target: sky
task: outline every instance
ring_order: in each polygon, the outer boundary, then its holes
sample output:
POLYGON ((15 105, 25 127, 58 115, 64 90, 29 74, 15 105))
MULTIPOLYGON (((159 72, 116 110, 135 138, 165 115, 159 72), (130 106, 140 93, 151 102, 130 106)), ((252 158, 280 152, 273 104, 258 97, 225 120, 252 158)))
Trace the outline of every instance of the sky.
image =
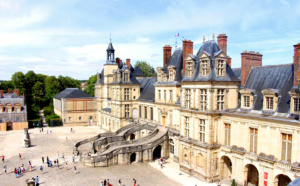
POLYGON ((106 51, 110 37, 110 33, 116 56, 121 58, 124 62, 129 57, 133 65, 137 60, 143 60, 148 62, 155 68, 163 65, 163 45, 172 45, 172 53, 175 49, 175 42, 177 38, 177 47, 182 47, 182 39, 188 39, 194 41, 194 55, 198 51, 205 35, 206 40, 211 40, 213 32, 216 36, 224 32, 228 37, 227 53, 232 59, 232 67, 241 67, 241 53, 246 50, 263 53, 263 65, 271 65, 293 63, 293 45, 300 43, 300 0, 292 0, 200 0, 158 0, 154 1, 142 0, 47 0, 0 0, 0 80, 10 80, 14 72, 21 71, 25 73, 32 70, 36 73, 54 76, 63 75, 84 81, 102 69, 106 59, 106 51), (179 32, 179 38, 174 36, 179 32))

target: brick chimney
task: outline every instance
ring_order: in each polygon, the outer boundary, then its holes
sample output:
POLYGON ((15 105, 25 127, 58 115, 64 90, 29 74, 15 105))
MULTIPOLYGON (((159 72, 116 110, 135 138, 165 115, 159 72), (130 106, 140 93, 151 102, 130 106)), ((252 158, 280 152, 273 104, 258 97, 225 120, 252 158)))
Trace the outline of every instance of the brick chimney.
POLYGON ((186 64, 185 58, 186 58, 188 54, 192 54, 193 56, 193 42, 191 40, 187 40, 185 39, 182 44, 183 44, 183 77, 185 74, 185 62, 186 64))
POLYGON ((262 54, 261 54, 258 52, 256 53, 252 51, 249 52, 245 51, 242 53, 241 54, 241 86, 245 86, 247 79, 252 67, 257 66, 262 66, 262 54))
POLYGON ((15 89, 14 91, 13 89, 13 93, 16 93, 19 97, 19 89, 15 89))
POLYGON ((8 89, 8 93, 11 94, 14 92, 10 89, 8 89))
POLYGON ((229 66, 231 67, 231 59, 228 55, 227 58, 227 60, 226 60, 229 66))
POLYGON ((3 95, 3 90, 0 90, 0 94, 1 98, 5 97, 3 95))
POLYGON ((120 68, 120 63, 121 61, 119 57, 116 58, 116 63, 118 64, 118 68, 120 68))
POLYGON ((131 66, 130 61, 130 59, 126 59, 126 64, 129 70, 130 70, 131 66))
POLYGON ((229 37, 225 34, 219 34, 217 37, 218 45, 220 50, 224 51, 226 54, 227 56, 227 37, 229 37))
POLYGON ((169 61, 171 57, 171 53, 172 47, 169 45, 165 45, 163 48, 163 67, 165 67, 169 61))
POLYGON ((25 107, 25 97, 23 93, 23 104, 25 107))
POLYGON ((294 46, 294 55, 293 59, 294 67, 294 77, 293 86, 295 87, 299 85, 300 77, 300 43, 299 43, 295 45, 294 46))

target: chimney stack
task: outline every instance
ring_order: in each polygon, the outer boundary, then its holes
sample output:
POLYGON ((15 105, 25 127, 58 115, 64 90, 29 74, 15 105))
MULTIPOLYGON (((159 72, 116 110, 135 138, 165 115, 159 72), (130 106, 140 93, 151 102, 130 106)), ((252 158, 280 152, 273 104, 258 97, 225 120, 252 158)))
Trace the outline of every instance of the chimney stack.
POLYGON ((120 63, 121 61, 119 57, 116 58, 116 63, 118 64, 118 68, 120 68, 120 63))
POLYGON ((163 67, 165 67, 169 61, 171 57, 171 53, 172 47, 169 45, 165 45, 163 48, 163 67))
POLYGON ((3 90, 0 90, 0 94, 1 98, 5 97, 3 95, 3 90))
POLYGON ((8 93, 11 94, 14 92, 10 89, 8 89, 8 93))
POLYGON ((131 66, 130 61, 130 59, 126 59, 126 63, 129 70, 130 70, 131 66))
POLYGON ((15 89, 14 91, 13 89, 13 93, 16 93, 19 97, 19 89, 15 89))
POLYGON ((231 67, 231 59, 228 55, 227 57, 227 62, 230 67, 231 67))
POLYGON ((188 54, 192 54, 193 56, 193 42, 191 40, 187 40, 185 39, 182 44, 183 44, 183 77, 185 74, 185 62, 186 64, 185 58, 186 58, 188 54))
POLYGON ((241 54, 241 86, 245 86, 246 82, 252 67, 258 66, 262 66, 262 54, 261 54, 258 52, 256 53, 252 51, 249 52, 245 51, 242 53, 241 54))
POLYGON ((225 34, 219 34, 217 37, 218 45, 220 50, 224 51, 227 56, 227 37, 229 37, 225 34))
POLYGON ((294 55, 293 59, 294 67, 294 77, 293 86, 296 87, 299 85, 300 77, 300 43, 299 43, 295 45, 294 46, 294 55))
POLYGON ((25 106, 25 97, 23 93, 23 106, 25 106))

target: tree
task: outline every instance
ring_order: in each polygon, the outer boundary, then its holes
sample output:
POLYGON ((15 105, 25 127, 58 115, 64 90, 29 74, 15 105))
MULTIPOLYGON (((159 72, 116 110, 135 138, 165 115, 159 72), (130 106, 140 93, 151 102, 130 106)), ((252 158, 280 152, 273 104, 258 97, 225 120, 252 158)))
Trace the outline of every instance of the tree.
POLYGON ((25 75, 21 72, 20 71, 15 73, 12 76, 11 81, 14 87, 14 89, 19 89, 19 93, 22 94, 26 93, 25 92, 25 75))
POLYGON ((0 90, 4 90, 3 91, 5 94, 8 90, 9 89, 13 89, 14 87, 11 81, 2 81, 0 84, 0 90))
POLYGON ((148 63, 145 61, 136 61, 135 65, 134 66, 135 69, 137 65, 138 66, 139 66, 142 71, 145 75, 147 77, 151 77, 156 76, 156 72, 154 68, 148 63))
POLYGON ((87 82, 87 85, 84 91, 85 92, 93 96, 94 96, 94 89, 95 85, 93 84, 95 84, 97 79, 97 75, 92 75, 94 76, 91 76, 87 82))

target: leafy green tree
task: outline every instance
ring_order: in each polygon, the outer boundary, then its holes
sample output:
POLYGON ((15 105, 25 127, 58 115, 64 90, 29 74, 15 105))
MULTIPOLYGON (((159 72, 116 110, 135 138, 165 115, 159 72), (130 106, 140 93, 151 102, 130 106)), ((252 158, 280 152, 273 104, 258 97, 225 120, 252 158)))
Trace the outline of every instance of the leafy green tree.
POLYGON ((53 97, 53 96, 60 92, 60 83, 56 77, 54 76, 50 76, 46 77, 44 82, 45 86, 45 101, 47 105, 49 105, 51 101, 52 103, 53 97))
POLYGON ((94 96, 94 89, 95 85, 93 84, 95 84, 97 79, 97 75, 92 75, 94 76, 91 76, 87 82, 87 85, 84 91, 85 92, 93 96, 94 96))
POLYGON ((40 106, 41 107, 45 106, 44 105, 45 88, 44 85, 43 81, 37 81, 32 88, 32 99, 33 103, 40 106))
POLYGON ((135 69, 137 65, 138 66, 139 66, 141 70, 145 75, 147 77, 151 77, 156 76, 156 72, 154 68, 148 63, 145 61, 136 61, 135 65, 134 66, 135 69))
POLYGON ((0 83, 0 90, 3 90, 4 93, 7 93, 8 89, 14 89, 14 87, 11 81, 4 81, 0 83))
POLYGON ((19 89, 19 91, 20 95, 25 93, 25 75, 21 72, 20 71, 15 73, 12 76, 11 81, 14 87, 14 89, 19 89))

